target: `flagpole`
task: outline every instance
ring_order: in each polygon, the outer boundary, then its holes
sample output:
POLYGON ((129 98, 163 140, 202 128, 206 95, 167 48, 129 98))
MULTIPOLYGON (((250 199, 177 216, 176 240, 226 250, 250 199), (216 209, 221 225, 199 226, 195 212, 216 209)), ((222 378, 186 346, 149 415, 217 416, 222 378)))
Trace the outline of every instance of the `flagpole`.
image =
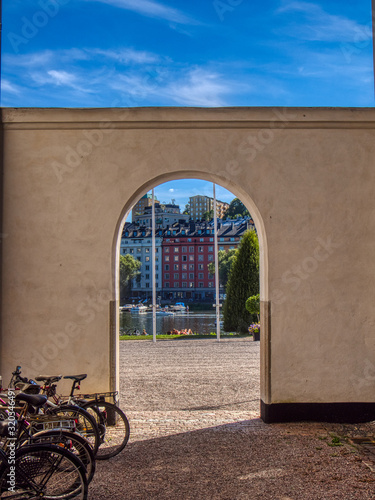
POLYGON ((220 341, 220 313, 219 280, 219 274, 218 251, 218 247, 217 224, 217 212, 216 205, 217 207, 216 198, 216 187, 214 182, 213 185, 214 209, 214 239, 215 261, 215 277, 216 299, 216 323, 217 341, 220 341))
POLYGON ((153 324, 153 342, 156 343, 156 275, 155 270, 156 268, 155 264, 156 260, 156 256, 155 233, 156 233, 155 228, 155 202, 154 187, 152 190, 152 302, 153 324))

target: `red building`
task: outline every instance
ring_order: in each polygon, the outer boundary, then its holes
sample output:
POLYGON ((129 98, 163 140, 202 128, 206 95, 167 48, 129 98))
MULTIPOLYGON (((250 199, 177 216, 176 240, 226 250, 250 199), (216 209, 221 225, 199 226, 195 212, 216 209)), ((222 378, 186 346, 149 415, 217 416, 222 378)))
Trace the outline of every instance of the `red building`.
MULTIPOLYGON (((214 261, 214 233, 213 222, 191 222, 186 224, 177 223, 164 230, 162 246, 162 263, 163 267, 162 276, 162 294, 164 299, 213 300, 215 296, 215 277, 208 272, 208 264, 214 261)), ((254 227, 251 220, 241 221, 226 222, 218 221, 218 242, 219 250, 227 250, 237 247, 244 232, 248 229, 254 227)))

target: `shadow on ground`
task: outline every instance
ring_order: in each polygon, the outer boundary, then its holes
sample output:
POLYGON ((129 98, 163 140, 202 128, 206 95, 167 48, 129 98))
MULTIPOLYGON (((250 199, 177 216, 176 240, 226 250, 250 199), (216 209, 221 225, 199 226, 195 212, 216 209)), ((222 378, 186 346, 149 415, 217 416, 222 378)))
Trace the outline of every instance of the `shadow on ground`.
POLYGON ((265 425, 258 418, 221 426, 130 443, 120 455, 105 462, 98 462, 96 476, 90 487, 89 500, 118 499, 171 499, 175 500, 196 499, 259 499, 286 500, 373 499, 375 475, 364 464, 356 451, 347 446, 334 448, 329 445, 329 431, 321 424, 287 424, 265 425))

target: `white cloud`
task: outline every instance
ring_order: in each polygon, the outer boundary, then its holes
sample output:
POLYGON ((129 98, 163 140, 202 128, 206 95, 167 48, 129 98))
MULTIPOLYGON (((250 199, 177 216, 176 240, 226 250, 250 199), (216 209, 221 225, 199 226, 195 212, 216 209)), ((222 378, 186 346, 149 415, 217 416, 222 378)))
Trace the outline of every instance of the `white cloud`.
POLYGON ((131 48, 126 48, 119 50, 107 50, 97 49, 89 50, 86 52, 96 55, 103 56, 106 58, 114 60, 122 64, 149 64, 156 63, 160 61, 160 56, 149 52, 143 51, 138 51, 131 48))
POLYGON ((74 88, 76 80, 76 76, 72 74, 65 71, 64 71, 51 70, 46 73, 51 77, 53 83, 57 85, 73 86, 74 88))
POLYGON ((169 190, 170 193, 174 193, 175 191, 175 189, 171 188, 169 190))
POLYGON ((20 92, 20 91, 17 87, 7 80, 3 79, 1 81, 1 89, 3 92, 15 94, 19 94, 20 92))
POLYGON ((197 24, 197 22, 179 10, 171 7, 166 6, 159 2, 152 0, 90 0, 93 1, 97 1, 111 5, 122 9, 129 10, 148 17, 165 20, 173 23, 189 25, 190 24, 197 24))
POLYGON ((371 26, 362 25, 356 21, 343 16, 330 14, 317 4, 300 1, 296 1, 287 3, 276 11, 277 14, 287 14, 290 20, 287 26, 279 29, 278 31, 303 40, 310 41, 337 42, 361 42, 371 39, 372 35, 371 26), (295 13, 298 17, 291 17, 290 13, 295 13))
POLYGON ((198 68, 189 71, 184 78, 174 82, 168 86, 168 94, 179 104, 197 106, 223 106, 225 103, 222 96, 229 93, 234 89, 227 83, 225 83, 219 74, 204 69, 198 68))

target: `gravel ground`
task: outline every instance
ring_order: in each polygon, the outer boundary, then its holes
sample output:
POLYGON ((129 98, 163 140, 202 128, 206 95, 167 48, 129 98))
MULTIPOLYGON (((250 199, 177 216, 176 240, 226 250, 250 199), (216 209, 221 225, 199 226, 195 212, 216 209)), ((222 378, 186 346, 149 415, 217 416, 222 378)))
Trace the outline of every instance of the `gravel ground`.
POLYGON ((375 435, 375 423, 358 426, 309 423, 265 425, 259 418, 259 343, 241 339, 223 340, 219 343, 214 340, 160 340, 156 345, 148 341, 121 341, 121 406, 130 419, 131 437, 127 446, 121 454, 107 461, 97 463, 97 471, 89 490, 89 500, 152 499, 261 499, 284 500, 375 499, 375 467, 373 456, 364 454, 342 440, 342 446, 333 446, 336 436, 375 435))

